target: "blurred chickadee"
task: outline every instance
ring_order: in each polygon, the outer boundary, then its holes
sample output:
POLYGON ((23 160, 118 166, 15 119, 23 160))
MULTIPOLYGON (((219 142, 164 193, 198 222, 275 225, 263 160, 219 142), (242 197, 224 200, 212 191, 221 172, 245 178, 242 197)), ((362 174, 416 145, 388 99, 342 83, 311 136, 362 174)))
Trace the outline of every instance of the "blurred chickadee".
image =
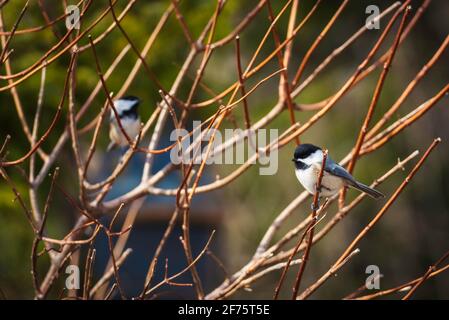
MULTIPOLYGON (((138 106, 140 102, 139 98, 132 96, 125 96, 114 101, 114 106, 116 110, 122 126, 125 131, 130 139, 134 139, 139 133, 140 129, 140 118, 138 112, 138 106)), ((116 146, 124 147, 129 144, 118 123, 115 114, 111 108, 110 119, 110 129, 109 134, 111 141, 107 149, 108 152, 116 146)))
MULTIPOLYGON (((295 172, 298 180, 309 193, 314 194, 316 190, 317 181, 321 170, 323 158, 323 153, 322 149, 311 144, 301 144, 295 149, 294 156, 292 160, 295 164, 295 172)), ((336 163, 328 156, 327 156, 320 189, 320 196, 329 197, 339 192, 342 187, 347 186, 352 187, 371 196, 376 199, 385 197, 382 193, 355 180, 343 167, 336 163)))

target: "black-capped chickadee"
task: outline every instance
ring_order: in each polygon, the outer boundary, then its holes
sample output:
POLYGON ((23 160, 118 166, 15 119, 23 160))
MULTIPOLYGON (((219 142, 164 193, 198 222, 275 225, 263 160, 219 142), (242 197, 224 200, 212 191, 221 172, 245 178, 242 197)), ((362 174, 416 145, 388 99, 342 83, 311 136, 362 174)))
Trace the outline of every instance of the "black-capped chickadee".
MULTIPOLYGON (((114 101, 114 106, 116 110, 122 126, 125 131, 130 139, 134 140, 139 133, 140 129, 140 117, 138 113, 138 106, 140 102, 140 99, 134 96, 125 96, 114 101)), ((129 145, 128 141, 126 137, 123 133, 117 121, 114 111, 111 108, 110 119, 110 125, 109 136, 111 141, 107 149, 109 151, 116 146, 124 147, 129 145)))
MULTIPOLYGON (((321 148, 311 144, 301 144, 295 149, 293 161, 295 165, 295 170, 296 176, 299 181, 310 194, 315 194, 316 190, 316 187, 322 165, 323 157, 323 152, 321 148)), ((376 199, 385 197, 382 193, 357 181, 341 166, 332 160, 328 155, 325 162, 325 166, 321 183, 320 196, 329 197, 339 192, 342 187, 347 186, 352 187, 367 194, 376 199)))

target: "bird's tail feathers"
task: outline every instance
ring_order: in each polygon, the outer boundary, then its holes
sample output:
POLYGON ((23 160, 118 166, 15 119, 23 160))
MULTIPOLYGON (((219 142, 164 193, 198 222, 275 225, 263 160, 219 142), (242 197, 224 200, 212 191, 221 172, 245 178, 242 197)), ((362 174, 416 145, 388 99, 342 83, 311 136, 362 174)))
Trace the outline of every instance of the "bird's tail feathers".
POLYGON ((385 196, 384 194, 379 191, 372 188, 359 182, 355 181, 351 184, 352 187, 361 191, 367 194, 375 199, 384 198, 385 196))

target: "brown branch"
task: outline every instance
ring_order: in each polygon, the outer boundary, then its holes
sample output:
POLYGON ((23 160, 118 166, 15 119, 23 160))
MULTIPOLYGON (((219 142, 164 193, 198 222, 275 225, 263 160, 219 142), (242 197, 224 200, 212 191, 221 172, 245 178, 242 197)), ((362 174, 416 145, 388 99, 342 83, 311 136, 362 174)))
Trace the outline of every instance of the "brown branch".
MULTIPOLYGON (((0 92, 1 91, 7 90, 17 85, 25 80, 41 69, 45 61, 49 65, 65 53, 73 48, 81 37, 83 36, 105 17, 107 11, 105 11, 100 17, 83 32, 76 37, 58 52, 50 58, 48 59, 52 53, 56 52, 70 37, 72 33, 74 33, 75 28, 70 28, 67 32, 57 43, 30 66, 14 74, 0 75, 0 79, 5 80, 10 80, 20 78, 14 82, 9 82, 9 85, 4 87, 0 88, 0 92)), ((92 0, 89 0, 88 4, 85 7, 80 14, 80 22, 92 2, 92 0)))
POLYGON ((4 61, 4 59, 5 55, 8 50, 8 47, 10 42, 14 36, 19 24, 23 17, 25 13, 28 8, 29 2, 29 0, 27 0, 27 1, 21 11, 12 28, 11 32, 10 32, 6 41, 4 44, 2 42, 2 50, 0 54, 0 61, 4 61))
MULTIPOLYGON (((407 7, 404 12, 401 20, 400 25, 395 37, 394 42, 391 49, 387 60, 384 65, 375 88, 372 99, 370 104, 365 118, 361 128, 353 151, 351 160, 347 167, 348 172, 352 174, 357 160, 366 135, 368 131, 368 127, 372 118, 384 84, 387 75, 394 57, 399 44, 400 39, 403 31, 406 19, 412 7, 407 7)), ((339 202, 339 208, 343 207, 346 193, 346 188, 343 188, 340 193, 339 202)))
MULTIPOLYGON (((420 281, 421 281, 422 277, 413 280, 406 283, 393 288, 377 292, 373 294, 362 296, 356 297, 353 299, 360 300, 369 300, 384 296, 395 293, 409 290, 420 281)), ((448 264, 443 267, 442 267, 431 273, 428 275, 427 279, 433 278, 433 277, 438 275, 447 270, 449 270, 449 264, 448 264)))
POLYGON ((40 288, 38 280, 37 263, 37 248, 39 243, 42 239, 46 222, 47 220, 49 208, 51 202, 54 189, 55 183, 59 173, 59 168, 57 167, 54 172, 52 176, 52 180, 48 194, 45 204, 43 213, 41 221, 36 222, 40 224, 38 232, 37 232, 33 241, 31 253, 31 272, 33 280, 34 287, 36 295, 37 296, 41 294, 40 288))
POLYGON ((21 194, 13 180, 11 179, 4 168, 0 167, 0 174, 10 187, 13 192, 15 196, 14 201, 17 200, 25 215, 30 225, 34 232, 37 232, 37 227, 35 222, 33 219, 32 212, 28 208, 25 203, 21 194))
POLYGON ((379 130, 394 114, 399 108, 404 101, 427 73, 434 65, 444 52, 449 44, 449 34, 435 53, 431 58, 421 69, 417 74, 415 78, 413 79, 395 102, 386 113, 384 113, 381 119, 371 129, 366 136, 367 139, 372 138, 379 130))
MULTIPOLYGON (((237 66, 239 82, 240 91, 242 96, 246 96, 246 92, 244 84, 244 80, 242 74, 241 58, 240 47, 240 37, 238 36, 234 39, 236 39, 236 54, 237 66)), ((248 106, 247 99, 243 99, 245 126, 248 130, 251 126, 251 124, 248 106)))
MULTIPOLYGON (((93 42, 95 45, 99 43, 104 39, 113 31, 116 25, 116 21, 113 21, 111 25, 102 33, 93 40, 93 42)), ((120 14, 117 20, 120 22, 127 14, 131 9, 136 2, 136 0, 130 0, 126 6, 120 14)), ((78 52, 80 53, 90 48, 90 43, 83 46, 82 46, 78 48, 78 52)))
MULTIPOLYGON (((352 242, 345 250, 343 253, 332 266, 331 269, 341 264, 354 250, 356 246, 360 241, 377 223, 387 211, 395 201, 404 189, 419 170, 430 154, 435 147, 441 142, 441 138, 437 138, 432 143, 418 162, 387 202, 364 229, 360 232, 352 242)), ((305 299, 309 296, 329 278, 331 274, 325 274, 313 284, 302 293, 299 297, 301 299, 305 299)))
MULTIPOLYGON (((93 297, 100 288, 104 286, 110 279, 110 278, 114 276, 114 268, 112 265, 103 275, 92 288, 89 293, 89 297, 93 297)), ((132 249, 128 248, 123 253, 117 260, 116 262, 116 266, 119 270, 127 258, 132 252, 132 249)), ((105 298, 106 300, 107 298, 107 294, 105 298)))
MULTIPOLYGON (((0 92, 3 91, 8 90, 18 85, 26 80, 37 72, 43 68, 43 62, 46 61, 46 65, 49 65, 55 61, 68 51, 82 38, 100 22, 106 16, 109 11, 109 7, 90 25, 84 30, 65 47, 54 55, 51 58, 47 59, 51 53, 57 50, 60 45, 62 41, 62 39, 58 44, 54 46, 37 61, 33 65, 22 71, 13 75, 9 75, 8 77, 0 76, 0 79, 10 79, 20 77, 18 80, 11 82, 7 85, 3 87, 0 87, 0 92)), ((71 29, 66 34, 63 39, 68 38, 71 33, 73 29, 71 29)), ((92 2, 92 0, 89 0, 89 2, 85 9, 86 10, 92 2)), ((83 16, 84 12, 82 12, 80 18, 83 16)), ((114 2, 114 3, 118 0, 115 0, 114 2)))
POLYGON ((335 105, 353 85, 356 81, 358 77, 364 69, 369 63, 372 58, 379 49, 384 40, 385 40, 386 36, 392 27, 394 22, 402 11, 411 0, 407 0, 397 11, 390 20, 388 24, 366 57, 362 62, 357 68, 353 74, 335 95, 330 99, 328 103, 297 130, 281 143, 281 145, 288 143, 296 137, 303 133, 326 114, 329 110, 335 106, 335 105))
POLYGON ((404 117, 400 119, 393 124, 383 132, 368 141, 366 146, 361 150, 360 154, 362 155, 373 152, 388 142, 394 137, 407 127, 414 123, 418 120, 428 111, 433 107, 442 99, 446 96, 449 91, 449 83, 447 83, 436 95, 422 104, 417 108, 404 117))
MULTIPOLYGON (((313 205, 312 218, 313 224, 308 232, 308 236, 306 248, 303 255, 301 264, 298 272, 296 278, 295 283, 293 287, 292 294, 292 299, 296 298, 297 294, 306 265, 309 257, 312 245, 313 240, 314 232, 315 221, 317 220, 317 215, 318 203, 320 195, 321 185, 327 158, 328 152, 327 150, 323 150, 323 157, 320 170, 318 177, 317 183, 315 187, 315 192, 313 200, 313 205)), ((299 249, 300 243, 297 246, 299 249)))
POLYGON ((432 273, 436 271, 437 267, 446 260, 449 256, 449 251, 447 251, 437 262, 429 267, 427 271, 421 278, 409 291, 402 299, 403 300, 408 300, 414 293, 429 277, 432 273))
MULTIPOLYGON (((363 26, 343 43, 338 47, 333 50, 312 72, 304 81, 302 81, 292 93, 292 96, 295 97, 299 95, 328 65, 363 34, 368 30, 364 23, 363 26)), ((316 110, 320 109, 327 104, 330 98, 328 98, 316 103, 308 104, 299 104, 297 107, 301 110, 316 110)), ((400 2, 396 2, 383 11, 379 16, 375 17, 373 21, 375 22, 379 21, 396 8, 402 4, 400 2)), ((375 68, 370 68, 371 73, 375 68)), ((368 75, 370 73, 366 72, 364 74, 368 75)), ((360 81, 363 77, 360 76, 360 81)))
POLYGON ((56 113, 50 125, 43 135, 32 147, 25 155, 20 158, 16 160, 10 161, 0 161, 0 167, 6 167, 16 165, 21 163, 28 159, 40 146, 47 138, 51 132, 54 128, 60 116, 61 112, 67 93, 70 76, 73 71, 74 56, 72 56, 69 65, 63 91, 63 94, 58 105, 56 113))
POLYGON ((83 299, 86 300, 89 298, 90 282, 91 284, 92 276, 93 264, 95 260, 96 252, 96 251, 92 246, 92 244, 90 244, 88 252, 86 257, 85 270, 84 283, 83 290, 83 299))
MULTIPOLYGON (((275 293, 273 299, 276 300, 278 299, 279 293, 286 276, 288 270, 291 264, 294 260, 293 259, 294 257, 297 253, 306 236, 310 233, 311 229, 316 226, 319 221, 317 218, 319 216, 319 212, 316 212, 315 219, 311 219, 311 221, 302 235, 300 239, 290 255, 284 267, 280 278, 277 286, 275 289, 275 293)), ((320 213, 324 207, 324 204, 320 210, 320 213)), ((301 257, 300 262, 301 264, 303 261, 301 257)))
POLYGON ((292 82, 292 87, 296 87, 299 82, 301 76, 312 54, 331 28, 346 6, 350 0, 344 0, 339 7, 328 23, 315 40, 314 42, 309 48, 301 62, 301 63, 296 73, 292 82))
POLYGON ((171 0, 171 2, 174 8, 176 15, 176 17, 181 27, 185 37, 187 40, 190 46, 196 50, 198 50, 199 49, 198 44, 194 41, 190 31, 187 25, 183 15, 181 13, 178 5, 180 0, 171 0))
POLYGON ((215 233, 215 230, 213 230, 207 242, 202 250, 192 262, 190 263, 183 269, 177 273, 167 278, 166 278, 151 288, 146 291, 145 294, 147 296, 154 292, 154 291, 162 286, 168 282, 173 280, 180 276, 191 269, 201 258, 206 252, 215 233))
MULTIPOLYGON (((288 77, 284 62, 284 56, 280 49, 277 53, 279 68, 282 70, 279 88, 280 94, 280 100, 285 101, 288 109, 290 120, 291 125, 294 125, 296 122, 295 118, 293 102, 292 101, 290 83, 289 85, 288 77)), ((280 39, 275 25, 273 25, 272 32, 274 40, 276 47, 280 47, 280 39)), ((267 0, 267 7, 268 9, 270 22, 274 22, 274 16, 270 0, 267 0)), ((300 145, 299 137, 295 138, 296 145, 300 145)), ((288 43, 288 45, 292 46, 293 40, 288 43)), ((294 31, 290 30, 290 35, 294 31)))

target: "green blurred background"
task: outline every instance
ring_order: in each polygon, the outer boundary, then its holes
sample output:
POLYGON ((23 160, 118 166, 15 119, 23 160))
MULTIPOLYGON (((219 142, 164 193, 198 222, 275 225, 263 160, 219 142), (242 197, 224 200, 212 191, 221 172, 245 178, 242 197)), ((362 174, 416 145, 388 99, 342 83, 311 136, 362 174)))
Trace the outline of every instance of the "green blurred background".
MULTIPOLYGON (((370 182, 418 148, 421 152, 439 135, 443 141, 388 213, 359 245, 361 252, 315 294, 312 298, 340 298, 364 284, 366 265, 378 265, 382 274, 381 290, 418 277, 449 248, 449 165, 447 120, 449 115, 447 97, 420 120, 374 154, 361 158, 353 174, 361 181, 370 182)), ((275 176, 260 176, 256 165, 223 190, 222 255, 229 273, 239 269, 252 255, 264 232, 280 211, 302 191, 294 175, 290 160, 294 147, 292 143, 280 151, 279 170, 275 176)), ((449 1, 434 0, 398 51, 387 79, 373 120, 387 110, 443 41, 448 31, 449 1)), ((0 185, 0 286, 7 298, 33 298, 33 290, 30 272, 30 252, 33 234, 10 188, 2 181, 0 185)), ((350 92, 326 117, 304 134, 300 139, 328 148, 335 160, 342 159, 355 142, 369 103, 380 71, 375 71, 350 92)), ((368 199, 313 248, 303 285, 309 284, 323 274, 383 204, 368 199)), ((381 31, 374 30, 368 32, 331 64, 295 101, 305 103, 321 101, 336 91, 364 57, 381 31)), ((169 89, 190 48, 173 14, 156 41, 146 60, 164 87, 169 89)), ((302 80, 332 51, 363 25, 366 18, 365 7, 375 3, 383 10, 394 1, 351 1, 312 56, 302 80)), ((170 1, 138 1, 121 23, 138 48, 142 47, 170 1)), ((53 32, 48 29, 39 32, 14 37, 9 46, 15 50, 11 57, 12 70, 16 72, 29 66, 55 43, 53 32)), ((338 7, 340 1, 323 1, 314 15, 295 39, 289 74, 292 78, 305 52, 338 7)), ((237 79, 234 43, 214 51, 203 80, 214 92, 220 92, 237 79)), ((0 140, 11 134, 8 159, 14 159, 23 154, 29 146, 20 126, 10 92, 0 92, 0 140)), ((393 120, 406 113, 437 93, 447 82, 449 53, 445 52, 437 63, 405 102, 393 120)), ((61 95, 68 60, 67 55, 48 66, 43 118, 40 128, 48 127, 61 95)), ((98 80, 92 53, 87 49, 78 59, 76 102, 78 108, 85 101, 98 80)), ((184 1, 179 4, 192 35, 196 38, 215 9, 215 1, 184 1)), ((257 2, 229 0, 219 18, 214 39, 220 39, 229 33, 257 2)), ((247 64, 269 24, 266 7, 240 35, 243 66, 247 64)), ((62 237, 74 222, 74 214, 63 197, 54 197, 47 228, 53 237, 62 237)), ((274 78, 257 90, 249 99, 251 119, 258 119, 272 108, 277 100, 278 78, 274 78)), ((141 116, 146 121, 160 97, 156 88, 142 69, 128 92, 142 98, 141 116)), ((40 77, 38 72, 18 87, 28 122, 32 123, 37 101, 40 77)), ((106 69, 127 42, 117 29, 97 46, 102 68, 106 69)), ((449 275, 443 274, 426 282, 416 293, 417 298, 449 298, 449 275)), ((70 148, 68 144, 56 163, 61 169, 60 181, 69 193, 77 194, 76 173, 69 167, 74 164, 70 148)), ((279 273, 275 272, 254 284, 252 292, 241 291, 234 297, 251 298, 271 298, 279 273)), ((130 51, 107 82, 109 90, 117 92, 137 57, 130 51)), ((32 1, 18 29, 44 24, 43 18, 36 3, 32 1)), ((7 31, 12 27, 25 1, 10 1, 2 10, 7 31)), ((400 172, 379 187, 386 195, 391 194, 410 170, 408 165, 405 172, 400 172)), ((66 123, 64 115, 43 147, 47 152, 53 148, 66 123)), ((28 191, 20 170, 11 167, 8 172, 27 201, 28 191)), ((80 124, 80 128, 94 118, 105 100, 102 91, 80 124)), ((309 206, 307 202, 297 209, 281 231, 294 226, 307 214, 309 206)), ((107 1, 94 1, 87 16, 88 24, 107 5, 107 1)), ((258 76, 248 82, 248 88, 278 67, 274 58, 258 76)), ((52 18, 63 14, 63 5, 57 1, 45 1, 52 18)), ((269 125, 284 131, 290 123, 286 112, 269 125)), ((298 21, 309 11, 314 1, 300 1, 298 21)), ((109 15, 91 33, 94 38, 112 23, 109 15)), ((192 81, 183 81, 178 97, 186 100, 192 81)), ((190 120, 203 119, 217 109, 195 112, 190 120)), ((288 18, 286 13, 277 28, 284 39, 288 18)), ((273 40, 269 39, 260 56, 264 57, 274 49, 273 40)), ((304 123, 314 112, 296 112, 297 118, 304 123)), ((49 178, 41 188, 40 201, 44 202, 49 186, 49 178)), ((203 90, 198 90, 194 101, 201 101, 211 97, 203 90)), ((234 165, 210 169, 222 174, 232 171, 234 165)), ((238 108, 234 115, 238 124, 243 126, 242 109, 238 108)), ((285 1, 272 1, 275 12, 279 12, 285 1)), ((100 145, 106 147, 108 138, 105 130, 100 139, 100 145)), ((127 1, 117 1, 117 13, 125 7, 127 1)), ((49 262, 42 259, 38 268, 43 272, 49 262)), ((413 15, 422 1, 412 1, 413 15)), ((330 220, 335 209, 333 204, 324 221, 330 220)), ((64 33, 64 22, 56 25, 60 33, 64 33)), ((293 280, 293 272, 287 279, 287 289, 293 280)), ((83 137, 82 142, 88 144, 91 134, 83 137)), ((381 20, 381 30, 385 27, 387 19, 381 20)), ((348 200, 357 194, 349 190, 348 200)), ((393 41, 390 36, 386 41, 387 46, 393 41)), ((224 127, 233 127, 229 120, 224 127)), ((289 297, 286 289, 282 297, 289 297)))

